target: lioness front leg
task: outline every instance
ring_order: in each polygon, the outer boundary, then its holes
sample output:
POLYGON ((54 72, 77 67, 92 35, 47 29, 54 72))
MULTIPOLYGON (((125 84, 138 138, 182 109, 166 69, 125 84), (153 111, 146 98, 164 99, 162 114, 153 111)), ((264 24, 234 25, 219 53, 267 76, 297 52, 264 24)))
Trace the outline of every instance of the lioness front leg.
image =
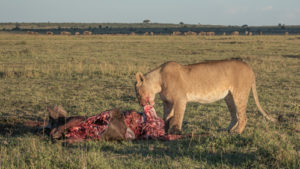
POLYGON ((186 107, 186 101, 182 101, 178 102, 175 102, 173 106, 174 110, 174 116, 170 119, 169 124, 169 128, 168 133, 171 134, 179 134, 181 133, 182 125, 184 114, 186 107))
POLYGON ((174 111, 173 104, 166 101, 163 102, 164 110, 164 116, 163 118, 165 122, 165 130, 166 134, 168 132, 170 119, 174 116, 174 111))

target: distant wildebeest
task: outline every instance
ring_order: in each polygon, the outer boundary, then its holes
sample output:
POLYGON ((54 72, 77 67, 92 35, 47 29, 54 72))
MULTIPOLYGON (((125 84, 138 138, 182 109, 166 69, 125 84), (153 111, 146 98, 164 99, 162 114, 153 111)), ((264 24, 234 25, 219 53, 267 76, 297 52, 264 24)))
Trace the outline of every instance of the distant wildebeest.
POLYGON ((112 34, 110 35, 119 36, 124 36, 128 34, 116 33, 118 34, 112 34))
POLYGON ((215 34, 215 32, 207 32, 206 35, 209 36, 214 36, 215 34))
POLYGON ((192 31, 187 31, 189 32, 184 32, 184 34, 185 36, 190 35, 197 35, 197 33, 192 31))
POLYGON ((239 32, 237 31, 235 31, 233 32, 232 33, 233 36, 238 36, 239 34, 239 32))
POLYGON ((201 36, 205 36, 206 34, 207 33, 202 31, 198 34, 201 36))
POLYGON ((90 31, 85 31, 84 30, 83 35, 92 35, 92 32, 90 31))
POLYGON ((47 30, 46 35, 54 35, 54 33, 50 31, 48 31, 47 30))
POLYGON ((27 34, 32 35, 36 35, 40 33, 32 31, 31 31, 27 31, 27 34))
POLYGON ((173 35, 175 36, 176 35, 181 35, 181 32, 180 31, 176 31, 171 34, 173 35))
POLYGON ((61 35, 71 35, 71 32, 65 31, 60 32, 61 35))

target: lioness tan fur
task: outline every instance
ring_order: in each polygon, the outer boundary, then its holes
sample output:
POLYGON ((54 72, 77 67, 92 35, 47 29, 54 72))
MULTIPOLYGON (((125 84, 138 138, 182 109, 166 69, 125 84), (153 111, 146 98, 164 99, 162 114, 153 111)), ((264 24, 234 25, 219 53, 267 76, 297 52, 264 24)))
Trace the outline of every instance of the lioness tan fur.
POLYGON ((260 105, 257 94, 256 87, 255 76, 251 67, 242 61, 236 60, 225 60, 221 61, 211 61, 188 65, 181 65, 175 62, 168 62, 151 71, 144 76, 141 72, 136 73, 136 88, 137 96, 141 105, 144 106, 148 104, 154 105, 154 99, 156 94, 159 93, 164 105, 164 120, 166 124, 165 132, 172 134, 181 132, 183 118, 187 102, 211 103, 224 98, 231 114, 231 122, 227 129, 229 132, 242 133, 247 123, 246 110, 250 90, 252 90, 256 105, 264 117, 272 121, 277 121, 267 115, 260 105))

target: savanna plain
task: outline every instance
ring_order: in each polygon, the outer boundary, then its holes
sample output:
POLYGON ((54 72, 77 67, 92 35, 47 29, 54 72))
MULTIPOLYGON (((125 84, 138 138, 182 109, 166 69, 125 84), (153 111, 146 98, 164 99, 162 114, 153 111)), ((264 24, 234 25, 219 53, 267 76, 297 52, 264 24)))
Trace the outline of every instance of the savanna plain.
MULTIPOLYGON (((0 168, 300 168, 300 120, 299 116, 300 100, 300 36, 293 35, 285 36, 175 36, 159 35, 155 36, 97 35, 85 36, 33 35, 0 33, 0 168), (220 131, 219 129, 228 127, 230 120, 230 114, 223 100, 210 104, 188 103, 183 124, 183 134, 194 133, 195 137, 171 141, 143 140, 139 141, 103 142, 91 141, 67 145, 57 142, 53 143, 47 135, 35 133, 35 127, 28 125, 35 121, 47 121, 48 115, 46 108, 49 105, 60 104, 72 115, 83 115, 88 116, 96 114, 108 109, 117 108, 124 110, 135 109, 142 112, 135 95, 135 73, 139 71, 145 73, 167 61, 176 61, 183 64, 189 64, 209 60, 222 60, 222 59, 240 58, 251 65, 256 75, 257 89, 261 105, 272 117, 279 118, 279 123, 273 123, 265 120, 258 110, 251 93, 249 100, 247 110, 248 123, 243 133, 239 135, 220 131)), ((163 108, 162 103, 157 95, 155 108, 161 118, 163 114, 163 108)))

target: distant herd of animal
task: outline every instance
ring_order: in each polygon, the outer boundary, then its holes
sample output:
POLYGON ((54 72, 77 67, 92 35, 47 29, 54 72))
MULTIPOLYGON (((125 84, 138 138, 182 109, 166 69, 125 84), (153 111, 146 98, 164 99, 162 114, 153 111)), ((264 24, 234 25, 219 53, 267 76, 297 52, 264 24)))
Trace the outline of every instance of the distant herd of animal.
MULTIPOLYGON (((72 33, 67 31, 62 31, 61 30, 60 35, 72 35, 72 33)), ((40 32, 28 31, 27 30, 27 34, 32 35, 38 35, 39 33, 40 32)), ((81 34, 84 35, 91 35, 94 34, 90 31, 85 31, 81 34)), ((49 35, 54 35, 54 33, 50 31, 48 31, 44 34, 49 35)), ((74 35, 80 35, 80 32, 75 32, 74 35)))
MULTIPOLYGON (((191 31, 185 32, 175 31, 174 33, 173 31, 171 35, 176 36, 182 35, 189 36, 197 36, 195 35, 204 36, 214 36, 217 34, 214 32, 206 32, 202 31, 198 33, 196 32, 191 31)), ((61 31, 60 34, 61 35, 93 35, 93 32, 89 31, 85 31, 81 33, 80 32, 76 32, 73 34, 71 32, 67 31, 61 31)), ((230 35, 235 36, 239 36, 240 34, 240 32, 238 31, 233 31, 231 34, 227 34, 230 35)), ((32 35, 38 35, 39 33, 40 32, 28 31, 27 30, 27 34, 32 35)), ((246 31, 244 33, 245 36, 252 36, 253 34, 252 32, 246 31)), ((148 35, 153 36, 154 34, 154 32, 146 32, 142 34, 144 35, 148 35)), ((54 35, 54 33, 50 31, 48 31, 44 34, 49 35, 54 35)), ((128 35, 136 35, 136 33, 134 32, 132 32, 128 35)), ((222 35, 224 36, 227 35, 225 31, 222 35)), ((285 35, 289 35, 289 33, 287 32, 285 32, 285 35)), ((261 33, 260 31, 259 35, 263 35, 262 31, 261 33)), ((122 35, 124 35, 123 33, 122 35)))

